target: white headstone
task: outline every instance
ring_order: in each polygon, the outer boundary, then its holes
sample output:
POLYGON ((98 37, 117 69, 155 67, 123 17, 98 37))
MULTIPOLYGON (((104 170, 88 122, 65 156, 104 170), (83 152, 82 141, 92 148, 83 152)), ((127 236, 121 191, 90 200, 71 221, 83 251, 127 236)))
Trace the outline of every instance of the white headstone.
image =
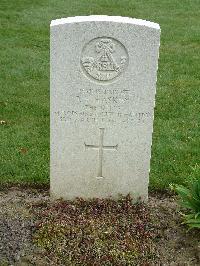
POLYGON ((159 50, 160 28, 158 24, 142 20, 122 17, 96 16, 77 17, 54 20, 51 24, 51 162, 50 172, 51 194, 54 198, 72 199, 76 197, 86 198, 97 197, 102 198, 111 196, 115 198, 120 194, 125 195, 129 193, 136 199, 140 197, 145 201, 148 196, 148 189, 152 136, 157 67, 159 50))

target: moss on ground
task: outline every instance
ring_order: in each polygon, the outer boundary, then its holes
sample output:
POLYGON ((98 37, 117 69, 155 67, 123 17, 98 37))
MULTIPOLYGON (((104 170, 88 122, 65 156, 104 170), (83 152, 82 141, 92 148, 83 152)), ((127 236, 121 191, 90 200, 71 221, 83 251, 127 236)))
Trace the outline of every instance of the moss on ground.
POLYGON ((153 226, 150 222, 149 217, 149 213, 146 207, 143 203, 133 204, 129 195, 117 201, 109 199, 99 200, 101 199, 95 199, 88 201, 79 198, 74 201, 58 201, 47 206, 36 206, 37 214, 38 219, 36 223, 34 235, 34 242, 39 246, 45 249, 49 258, 57 264, 72 265, 149 265, 150 262, 156 260, 156 254, 154 240, 156 236, 153 226))

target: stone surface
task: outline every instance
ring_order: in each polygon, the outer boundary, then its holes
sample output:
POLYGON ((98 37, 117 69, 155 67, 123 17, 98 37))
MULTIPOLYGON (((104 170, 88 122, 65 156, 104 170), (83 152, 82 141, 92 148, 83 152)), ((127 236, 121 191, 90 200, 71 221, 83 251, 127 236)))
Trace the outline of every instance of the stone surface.
POLYGON ((78 17, 55 20, 51 23, 51 164, 50 170, 51 188, 51 195, 56 198, 72 199, 76 197, 90 198, 95 197, 107 197, 111 196, 115 198, 120 194, 130 194, 136 199, 140 197, 145 201, 148 196, 148 180, 150 164, 156 80, 160 33, 159 25, 154 23, 130 18, 102 16, 90 16, 88 17, 78 17))

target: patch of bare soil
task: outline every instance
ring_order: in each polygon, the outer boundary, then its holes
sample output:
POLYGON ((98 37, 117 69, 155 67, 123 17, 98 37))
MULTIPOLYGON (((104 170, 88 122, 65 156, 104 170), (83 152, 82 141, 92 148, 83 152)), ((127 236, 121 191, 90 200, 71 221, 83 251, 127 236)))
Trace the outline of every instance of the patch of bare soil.
MULTIPOLYGON (((35 232, 36 228, 35 224, 38 219, 34 213, 44 209, 48 210, 53 203, 50 200, 48 190, 11 188, 0 192, 0 265, 15 265, 19 266, 32 265, 42 266, 49 265, 54 265, 50 259, 46 250, 39 248, 33 244, 32 237, 35 232)), ((181 218, 175 197, 158 194, 151 194, 148 203, 145 207, 148 213, 149 224, 153 225, 154 234, 153 241, 155 246, 156 254, 155 264, 151 259, 150 263, 143 264, 137 263, 136 265, 178 265, 182 266, 187 265, 195 266, 200 265, 200 232, 196 230, 188 232, 186 227, 181 224, 181 218)), ((118 265, 135 265, 126 263, 118 265)))
POLYGON ((192 231, 188 231, 188 228, 181 224, 182 221, 179 206, 177 205, 177 201, 176 197, 171 197, 167 196, 163 197, 158 195, 156 196, 151 195, 149 198, 149 202, 148 205, 150 209, 151 220, 152 220, 157 231, 157 244, 156 244, 160 260, 160 265, 164 265, 195 266, 200 265, 200 231, 196 230, 192 231))

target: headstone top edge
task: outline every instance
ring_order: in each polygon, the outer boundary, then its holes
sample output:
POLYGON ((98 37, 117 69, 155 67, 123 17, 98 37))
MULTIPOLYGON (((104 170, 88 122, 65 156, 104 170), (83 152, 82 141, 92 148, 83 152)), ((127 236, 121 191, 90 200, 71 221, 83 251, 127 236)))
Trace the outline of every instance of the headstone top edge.
POLYGON ((75 23, 86 22, 115 22, 129 24, 144 26, 160 30, 160 28, 159 24, 152 22, 140 19, 132 18, 128 17, 116 16, 98 15, 92 15, 90 16, 80 16, 70 17, 53 20, 52 20, 50 25, 51 27, 60 25, 65 24, 75 23))

